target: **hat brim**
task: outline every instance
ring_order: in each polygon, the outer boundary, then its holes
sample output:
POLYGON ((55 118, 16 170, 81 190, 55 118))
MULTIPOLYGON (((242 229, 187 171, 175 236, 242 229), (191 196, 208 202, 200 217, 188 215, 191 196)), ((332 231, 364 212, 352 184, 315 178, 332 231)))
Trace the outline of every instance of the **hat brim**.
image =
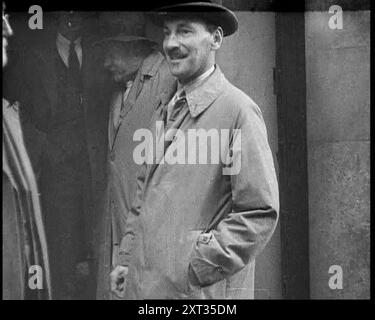
POLYGON ((158 43, 157 42, 148 38, 139 36, 125 35, 119 35, 117 36, 107 37, 97 41, 92 44, 95 45, 104 45, 108 44, 112 42, 119 42, 126 43, 138 41, 144 41, 148 42, 152 45, 156 45, 158 43))
POLYGON ((179 17, 182 16, 191 16, 195 18, 199 18, 203 20, 222 27, 224 36, 229 36, 236 32, 238 28, 238 19, 232 11, 220 5, 212 3, 202 2, 190 2, 192 3, 187 3, 164 6, 156 9, 152 12, 149 13, 152 20, 156 25, 163 26, 165 19, 175 16, 179 17))

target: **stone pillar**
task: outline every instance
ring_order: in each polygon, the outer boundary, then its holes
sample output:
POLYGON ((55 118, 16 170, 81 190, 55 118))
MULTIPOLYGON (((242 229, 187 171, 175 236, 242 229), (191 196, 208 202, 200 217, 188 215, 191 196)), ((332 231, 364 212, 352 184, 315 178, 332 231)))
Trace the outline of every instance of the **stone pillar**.
POLYGON ((312 299, 366 299, 370 297, 370 11, 343 11, 343 29, 331 29, 329 25, 330 13, 326 11, 305 12, 307 108, 308 181, 309 194, 310 280, 310 294, 312 299), (332 290, 329 286, 329 278, 334 275, 328 273, 331 265, 341 266, 343 274, 343 289, 332 290))
MULTIPOLYGON (((276 100, 273 90, 273 69, 275 65, 275 14, 270 12, 235 11, 239 21, 239 30, 234 35, 224 38, 222 47, 218 53, 217 62, 228 80, 250 96, 259 106, 262 111, 268 133, 268 139, 274 158, 276 168, 278 172, 277 158, 276 157, 278 145, 277 117, 276 100)), ((255 276, 255 299, 281 299, 281 261, 280 238, 280 229, 279 224, 269 243, 256 259, 255 276)))

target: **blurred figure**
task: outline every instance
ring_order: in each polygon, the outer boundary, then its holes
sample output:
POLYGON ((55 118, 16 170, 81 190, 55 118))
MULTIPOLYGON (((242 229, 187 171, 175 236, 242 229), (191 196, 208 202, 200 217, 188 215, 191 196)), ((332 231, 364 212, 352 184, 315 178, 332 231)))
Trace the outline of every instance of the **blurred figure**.
POLYGON ((21 60, 23 64, 18 67, 19 76, 25 79, 20 105, 23 124, 28 133, 26 144, 32 157, 34 170, 37 172, 43 212, 46 224, 46 232, 51 268, 51 280, 54 299, 93 299, 95 294, 94 258, 92 244, 94 235, 95 207, 93 195, 103 188, 100 182, 104 180, 105 152, 105 140, 100 138, 105 135, 103 104, 109 99, 102 90, 97 90, 97 84, 100 79, 96 53, 92 49, 90 40, 83 35, 84 16, 77 12, 72 11, 56 13, 57 30, 48 41, 32 46, 21 60), (98 104, 102 108, 98 112, 98 104))
MULTIPOLYGON (((24 144, 17 105, 11 105, 3 98, 3 299, 17 300, 22 299, 51 299, 50 282, 50 275, 45 235, 36 181, 24 144), (32 283, 36 286, 31 287, 28 282, 33 275, 38 275, 32 283)), ((13 34, 5 10, 5 4, 3 3, 2 19, 3 23, 3 68, 7 63, 8 59, 7 52, 7 38, 13 34)))
POLYGON ((8 16, 9 15, 5 14, 5 5, 3 2, 2 13, 3 35, 2 42, 3 44, 2 49, 2 53, 3 67, 7 64, 8 60, 7 51, 8 42, 7 38, 11 36, 12 36, 13 32, 8 20, 8 16))
MULTIPOLYGON (((109 171, 108 189, 106 195, 103 219, 100 223, 101 232, 99 248, 99 265, 97 299, 104 299, 117 298, 110 294, 108 277, 113 267, 119 264, 122 258, 120 253, 126 242, 122 241, 124 236, 123 229, 136 192, 136 175, 140 166, 133 160, 133 151, 138 142, 134 141, 133 137, 136 130, 149 127, 156 103, 160 94, 174 82, 163 55, 155 49, 156 43, 145 36, 144 27, 145 23, 143 14, 133 13, 121 13, 122 24, 118 23, 119 19, 114 19, 121 32, 105 38, 98 43, 104 49, 104 66, 111 74, 117 86, 110 103, 108 125, 109 155, 108 165, 109 171)), ((119 18, 119 14, 115 12, 115 17, 119 18)), ((108 30, 113 30, 109 26, 108 30)))

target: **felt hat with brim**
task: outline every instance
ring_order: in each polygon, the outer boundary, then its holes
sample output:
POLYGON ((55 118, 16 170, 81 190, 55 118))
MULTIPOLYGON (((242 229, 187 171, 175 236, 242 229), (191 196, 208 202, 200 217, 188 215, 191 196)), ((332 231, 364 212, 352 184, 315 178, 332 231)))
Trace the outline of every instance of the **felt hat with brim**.
POLYGON ((197 18, 221 27, 223 31, 224 36, 228 36, 236 32, 238 28, 238 20, 235 14, 230 10, 219 4, 213 3, 210 1, 190 1, 188 2, 180 2, 176 4, 164 6, 154 9, 150 16, 154 23, 160 26, 163 26, 165 20, 174 17, 186 17, 197 18))
POLYGON ((136 35, 118 34, 119 35, 105 37, 93 43, 93 45, 105 45, 110 43, 111 42, 118 42, 127 43, 136 41, 140 41, 149 42, 151 46, 152 45, 156 45, 158 43, 157 42, 150 39, 149 38, 136 35))

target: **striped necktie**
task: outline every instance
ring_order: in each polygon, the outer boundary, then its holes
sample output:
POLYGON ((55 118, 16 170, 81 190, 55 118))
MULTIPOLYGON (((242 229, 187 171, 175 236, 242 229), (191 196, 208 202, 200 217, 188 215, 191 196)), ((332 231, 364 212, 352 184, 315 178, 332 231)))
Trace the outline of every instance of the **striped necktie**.
POLYGON ((186 94, 184 90, 183 89, 180 93, 176 93, 175 95, 167 106, 166 113, 166 125, 168 126, 175 121, 180 113, 186 102, 186 94))

